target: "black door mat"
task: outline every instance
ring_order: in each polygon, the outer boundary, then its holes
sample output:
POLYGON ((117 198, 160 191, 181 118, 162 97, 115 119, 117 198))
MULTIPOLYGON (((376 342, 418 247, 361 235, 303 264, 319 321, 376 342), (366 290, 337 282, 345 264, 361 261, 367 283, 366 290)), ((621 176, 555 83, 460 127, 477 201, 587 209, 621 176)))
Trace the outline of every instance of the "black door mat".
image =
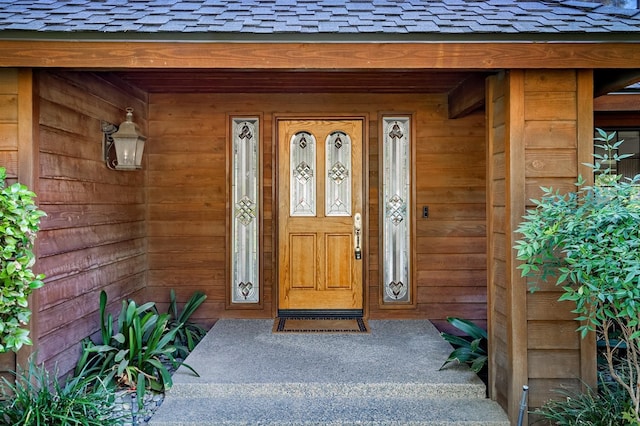
POLYGON ((276 318, 274 322, 273 333, 368 333, 369 329, 364 319, 360 318, 297 318, 276 318))

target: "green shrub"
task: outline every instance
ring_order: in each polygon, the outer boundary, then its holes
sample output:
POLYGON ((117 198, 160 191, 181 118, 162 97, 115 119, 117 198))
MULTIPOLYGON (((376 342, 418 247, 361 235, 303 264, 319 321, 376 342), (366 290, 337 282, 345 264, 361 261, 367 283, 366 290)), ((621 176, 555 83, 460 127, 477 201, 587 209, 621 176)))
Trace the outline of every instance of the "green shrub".
POLYGON ((444 368, 449 364, 456 361, 462 364, 467 364, 475 373, 479 373, 487 364, 487 334, 485 330, 472 322, 464 319, 449 317, 447 321, 462 332, 464 336, 458 336, 446 333, 441 333, 441 336, 448 342, 454 346, 454 349, 449 356, 440 369, 444 368))
POLYGON ((28 306, 28 298, 32 291, 43 286, 44 274, 35 275, 31 269, 35 261, 33 246, 36 234, 39 229, 40 219, 46 214, 39 210, 34 202, 35 194, 25 186, 19 183, 15 183, 7 187, 5 183, 6 173, 5 168, 0 167, 0 352, 17 351, 24 345, 31 343, 26 326, 30 320, 31 312, 28 306))
POLYGON ((602 380, 598 391, 588 388, 586 392, 573 392, 566 390, 556 390, 561 399, 548 401, 543 407, 532 412, 541 418, 559 426, 633 426, 639 424, 630 419, 632 403, 626 390, 617 382, 602 383, 602 380))
POLYGON ((566 194, 555 192, 550 188, 542 188, 544 193, 540 200, 532 200, 536 207, 528 211, 517 230, 522 236, 515 246, 523 276, 533 277, 534 281, 555 278, 556 285, 562 286, 563 292, 559 300, 573 302, 576 320, 581 322, 578 328, 584 338, 589 332, 598 331, 603 336, 604 352, 611 377, 625 389, 631 400, 635 420, 640 423, 640 217, 640 175, 628 180, 612 172, 608 165, 627 156, 616 154, 621 142, 611 143, 615 135, 598 130, 597 142, 603 153, 595 155, 594 171, 598 174, 595 185, 587 187, 582 178, 577 179, 577 191, 566 194), (624 347, 628 376, 623 378, 617 374, 615 361, 624 347))
POLYGON ((178 310, 175 291, 171 288, 170 297, 170 303, 168 311, 170 318, 168 327, 177 329, 174 340, 171 343, 176 349, 175 357, 185 359, 188 355, 202 339, 206 335, 207 331, 198 325, 190 321, 190 318, 197 309, 205 300, 207 296, 202 291, 195 292, 187 302, 181 313, 178 310))
POLYGON ((139 306, 132 300, 123 301, 121 310, 117 320, 117 328, 113 328, 113 316, 106 313, 107 295, 103 290, 100 295, 101 344, 96 344, 86 338, 82 343, 83 348, 81 357, 76 367, 76 375, 84 371, 86 375, 91 375, 102 378, 105 382, 121 387, 135 389, 139 406, 142 407, 144 395, 147 389, 160 392, 168 390, 172 386, 171 369, 183 365, 197 375, 191 367, 175 359, 176 348, 170 344, 175 338, 178 328, 169 328, 169 314, 158 314, 152 301, 139 306))
POLYGON ((70 378, 63 385, 56 374, 51 374, 42 366, 38 366, 30 359, 27 370, 19 370, 15 374, 15 379, 13 383, 4 378, 0 384, 0 392, 2 396, 0 403, 0 424, 29 426, 42 425, 52 426, 73 425, 97 426, 120 425, 122 420, 112 417, 112 405, 114 401, 114 393, 101 382, 92 377, 79 376, 70 378))

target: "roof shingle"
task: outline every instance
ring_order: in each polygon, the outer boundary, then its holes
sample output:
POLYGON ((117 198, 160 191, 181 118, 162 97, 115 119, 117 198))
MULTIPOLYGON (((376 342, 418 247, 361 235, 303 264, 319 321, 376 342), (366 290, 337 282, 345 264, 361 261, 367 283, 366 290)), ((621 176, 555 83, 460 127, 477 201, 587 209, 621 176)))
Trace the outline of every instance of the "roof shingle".
POLYGON ((42 34, 57 32, 114 34, 122 31, 175 36, 185 32, 207 34, 210 38, 218 34, 306 34, 333 35, 350 34, 355 32, 386 35, 401 34, 514 34, 579 34, 602 33, 640 35, 640 10, 615 8, 578 0, 483 0, 260 0, 0 0, 0 38, 3 31, 21 31, 42 34))

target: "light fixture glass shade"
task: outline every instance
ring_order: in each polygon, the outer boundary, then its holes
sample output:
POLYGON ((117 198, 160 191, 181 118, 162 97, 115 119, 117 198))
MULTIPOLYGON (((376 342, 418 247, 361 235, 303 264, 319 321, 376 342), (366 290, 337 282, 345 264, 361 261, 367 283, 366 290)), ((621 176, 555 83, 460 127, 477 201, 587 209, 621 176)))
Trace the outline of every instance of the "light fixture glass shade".
POLYGON ((112 134, 112 136, 115 146, 117 161, 116 169, 123 170, 133 170, 141 168, 142 158, 146 137, 141 134, 137 125, 132 120, 133 108, 127 108, 126 121, 120 125, 118 131, 112 134))

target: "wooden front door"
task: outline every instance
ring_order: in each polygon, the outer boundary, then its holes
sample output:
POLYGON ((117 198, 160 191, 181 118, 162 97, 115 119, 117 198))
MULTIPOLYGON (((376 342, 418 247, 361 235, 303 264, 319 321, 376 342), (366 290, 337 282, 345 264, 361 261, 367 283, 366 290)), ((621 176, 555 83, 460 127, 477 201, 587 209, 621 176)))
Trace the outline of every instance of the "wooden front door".
POLYGON ((363 310, 362 266, 364 236, 362 215, 363 211, 363 178, 362 165, 363 119, 297 119, 278 121, 278 145, 279 181, 278 186, 279 236, 279 310, 363 310))

